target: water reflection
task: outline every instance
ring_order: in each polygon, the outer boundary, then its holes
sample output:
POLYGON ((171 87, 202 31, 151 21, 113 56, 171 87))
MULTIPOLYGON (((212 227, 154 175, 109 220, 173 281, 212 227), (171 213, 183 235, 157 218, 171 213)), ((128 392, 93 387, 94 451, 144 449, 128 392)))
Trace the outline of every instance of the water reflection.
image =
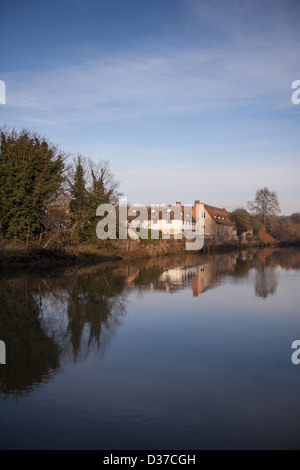
POLYGON ((104 268, 97 270, 92 269, 69 271, 59 275, 9 279, 1 281, 0 302, 1 307, 0 322, 0 334, 7 347, 7 366, 0 369, 0 392, 4 395, 10 394, 23 395, 28 393, 42 382, 48 381, 66 360, 76 361, 85 359, 88 354, 97 351, 101 357, 124 313, 124 279, 111 269, 104 268))
POLYGON ((181 289, 188 289, 192 297, 199 297, 209 290, 222 284, 224 278, 229 277, 234 280, 254 274, 254 293, 264 299, 275 294, 279 281, 277 271, 278 266, 287 269, 300 269, 300 252, 296 250, 269 250, 251 251, 211 256, 188 255, 179 257, 169 257, 133 263, 116 263, 110 266, 76 269, 69 269, 63 272, 42 274, 38 276, 19 274, 13 278, 1 278, 0 283, 0 337, 7 345, 7 365, 0 370, 0 392, 4 397, 10 394, 17 396, 28 393, 40 384, 50 380, 68 362, 84 361, 91 353, 103 358, 108 344, 119 326, 126 311, 126 299, 131 290, 164 292, 171 294, 181 289))
POLYGON ((192 295, 196 297, 221 284, 224 277, 229 276, 236 278, 247 277, 252 269, 255 273, 255 282, 254 289, 257 296, 265 298, 276 293, 278 282, 278 275, 275 269, 279 266, 285 269, 299 269, 300 265, 300 254, 298 249, 283 250, 267 248, 259 251, 256 250, 208 256, 195 256, 191 255, 188 257, 169 260, 163 260, 159 263, 152 265, 153 261, 146 263, 140 267, 133 268, 127 282, 132 286, 137 287, 142 290, 148 289, 168 292, 172 293, 187 286, 191 286, 192 295))
POLYGON ((14 279, 1 284, 0 299, 1 310, 0 321, 0 331, 1 337, 5 342, 7 350, 7 365, 1 369, 0 391, 5 394, 13 392, 23 394, 29 391, 34 383, 37 385, 45 379, 50 377, 53 371, 59 367, 59 352, 57 344, 50 338, 42 327, 39 318, 39 306, 34 297, 34 292, 30 284, 27 279, 14 279))

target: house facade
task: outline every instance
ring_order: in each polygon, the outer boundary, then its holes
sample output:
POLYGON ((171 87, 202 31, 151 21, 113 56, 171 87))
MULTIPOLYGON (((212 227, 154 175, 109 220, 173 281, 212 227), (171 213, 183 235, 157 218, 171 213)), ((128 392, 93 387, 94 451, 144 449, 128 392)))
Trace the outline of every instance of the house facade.
POLYGON ((156 232, 161 232, 175 238, 181 238, 188 231, 195 231, 197 218, 199 216, 201 227, 204 231, 205 239, 217 240, 230 240, 237 237, 237 232, 235 223, 230 220, 229 215, 225 208, 219 208, 206 204, 201 203, 197 199, 192 206, 185 206, 178 202, 174 205, 156 206, 145 206, 133 205, 128 213, 128 226, 129 230, 136 229, 141 223, 142 228, 156 232), (140 216, 143 220, 142 224, 139 220, 140 216))
POLYGON ((225 208, 218 208, 210 205, 204 204, 205 214, 205 236, 210 239, 221 240, 229 240, 237 238, 237 232, 235 223, 230 220, 229 215, 225 208))
POLYGON ((133 228, 138 226, 139 222, 136 216, 141 216, 146 220, 141 224, 143 229, 150 229, 155 232, 161 232, 166 235, 167 234, 175 238, 181 238, 184 232, 195 230, 196 220, 193 216, 193 207, 183 207, 179 201, 175 205, 155 206, 156 205, 146 206, 146 214, 145 211, 145 207, 138 206, 132 206, 132 209, 128 217, 129 224, 129 228, 133 228))

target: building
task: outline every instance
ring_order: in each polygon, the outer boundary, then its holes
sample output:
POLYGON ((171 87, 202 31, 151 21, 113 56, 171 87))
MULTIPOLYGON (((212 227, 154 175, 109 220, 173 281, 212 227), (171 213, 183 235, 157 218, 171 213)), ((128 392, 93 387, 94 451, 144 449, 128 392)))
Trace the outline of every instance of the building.
POLYGON ((195 230, 197 215, 200 219, 201 227, 204 231, 205 238, 220 241, 233 239, 237 237, 237 232, 235 223, 230 220, 229 215, 225 208, 219 208, 209 205, 201 203, 196 199, 193 206, 185 206, 178 202, 174 205, 156 206, 155 205, 149 206, 133 205, 127 213, 128 226, 129 230, 138 227, 140 223, 142 228, 165 234, 169 234, 175 238, 181 238, 187 230, 195 230))
POLYGON ((233 239, 237 237, 237 232, 235 223, 231 221, 228 213, 225 208, 218 208, 210 205, 204 204, 205 214, 205 236, 210 239, 221 240, 229 240, 233 239))
POLYGON ((141 224, 142 228, 146 229, 150 229, 155 232, 160 232, 163 234, 170 234, 171 237, 178 238, 182 238, 183 233, 186 231, 195 229, 196 220, 193 216, 193 207, 182 206, 180 201, 173 205, 167 205, 161 206, 157 205, 147 206, 143 206, 135 205, 131 206, 131 210, 128 214, 129 229, 139 226, 139 216, 143 221, 141 224))

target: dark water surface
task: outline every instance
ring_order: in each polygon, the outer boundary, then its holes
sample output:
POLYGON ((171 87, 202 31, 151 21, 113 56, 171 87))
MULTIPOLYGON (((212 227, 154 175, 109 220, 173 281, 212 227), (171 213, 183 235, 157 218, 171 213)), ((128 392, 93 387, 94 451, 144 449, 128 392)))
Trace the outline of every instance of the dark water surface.
POLYGON ((31 449, 62 448, 123 449, 300 448, 300 366, 293 365, 291 343, 300 337, 300 251, 295 249, 265 250, 259 252, 218 255, 210 257, 193 255, 129 264, 70 269, 65 271, 4 275, 0 279, 0 339, 6 343, 7 365, 0 365, 0 448, 31 449))

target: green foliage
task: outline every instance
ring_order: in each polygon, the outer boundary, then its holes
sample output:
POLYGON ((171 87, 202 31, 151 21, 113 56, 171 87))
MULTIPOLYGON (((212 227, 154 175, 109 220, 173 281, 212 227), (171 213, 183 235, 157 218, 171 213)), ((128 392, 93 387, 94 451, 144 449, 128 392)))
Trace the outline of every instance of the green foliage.
POLYGON ((84 237, 89 216, 89 201, 85 183, 85 178, 83 165, 82 158, 78 155, 75 169, 75 173, 73 179, 70 183, 70 218, 74 229, 74 233, 76 241, 79 239, 83 239, 84 237))
POLYGON ((94 162, 78 155, 71 170, 68 180, 70 190, 71 200, 70 205, 71 221, 76 241, 82 241, 86 240, 95 242, 98 241, 96 234, 96 227, 99 219, 96 215, 97 207, 102 204, 116 204, 119 195, 118 190, 119 183, 114 178, 111 172, 107 161, 94 162))
POLYGON ((74 179, 74 183, 71 185, 71 189, 70 194, 71 192, 70 211, 73 216, 75 221, 77 218, 81 219, 88 206, 88 201, 87 192, 85 187, 84 170, 81 162, 81 158, 78 157, 74 179))
POLYGON ((64 167, 63 156, 55 147, 44 139, 26 130, 19 132, 12 130, 0 129, 0 185, 1 189, 0 198, 0 229, 3 235, 8 238, 17 237, 22 239, 39 233, 43 225, 41 221, 47 199, 59 189, 62 181, 62 175, 64 167))
POLYGON ((230 214, 230 219, 234 222, 235 222, 237 230, 237 234, 240 235, 244 232, 248 232, 250 230, 251 226, 250 214, 244 209, 243 208, 239 208, 235 210, 230 214))
POLYGON ((27 130, 19 131, 0 128, 0 239, 6 238, 31 239, 41 234, 44 229, 49 238, 66 236, 65 231, 71 233, 71 241, 98 241, 95 230, 98 220, 96 216, 96 210, 99 205, 105 203, 116 204, 119 194, 117 190, 119 184, 114 178, 106 161, 95 163, 79 155, 75 160, 68 177, 64 178, 65 167, 64 156, 56 147, 37 135, 27 130), (64 182, 68 182, 68 191, 64 186, 64 182))

